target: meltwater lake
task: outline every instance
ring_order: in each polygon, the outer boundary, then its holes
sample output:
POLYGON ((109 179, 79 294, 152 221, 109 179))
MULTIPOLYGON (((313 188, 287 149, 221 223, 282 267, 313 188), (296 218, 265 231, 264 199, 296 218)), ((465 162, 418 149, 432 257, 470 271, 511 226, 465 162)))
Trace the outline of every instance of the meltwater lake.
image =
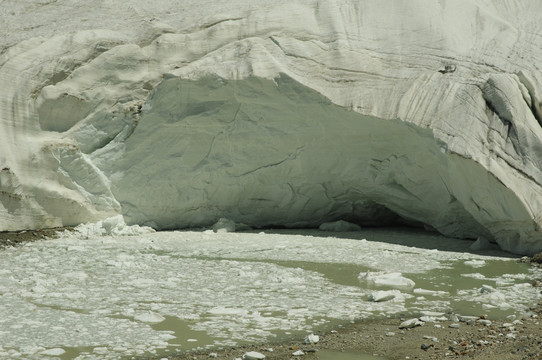
POLYGON ((0 358, 114 359, 153 355, 164 355, 193 350, 302 337, 310 333, 358 319, 394 316, 432 311, 468 315, 487 314, 491 320, 528 314, 529 306, 541 300, 540 289, 532 286, 533 281, 542 278, 540 270, 520 262, 518 258, 497 249, 476 252, 470 250, 471 241, 452 239, 421 231, 391 228, 344 233, 331 233, 314 230, 271 230, 236 233, 205 231, 182 231, 149 233, 130 236, 91 236, 67 231, 59 238, 39 241, 0 250, 0 358))

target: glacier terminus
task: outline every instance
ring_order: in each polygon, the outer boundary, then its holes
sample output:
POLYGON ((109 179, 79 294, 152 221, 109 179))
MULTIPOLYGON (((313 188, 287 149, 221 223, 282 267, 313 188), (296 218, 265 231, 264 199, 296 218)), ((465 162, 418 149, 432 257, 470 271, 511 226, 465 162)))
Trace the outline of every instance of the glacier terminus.
POLYGON ((505 0, 303 0, 249 1, 171 0, 89 1, 2 0, 0 8, 0 231, 68 226, 122 215, 127 223, 149 226, 161 230, 211 226, 222 217, 254 227, 317 227, 323 223, 343 219, 361 226, 407 224, 433 229, 446 236, 495 242, 504 250, 519 254, 534 254, 542 249, 542 2, 505 0))

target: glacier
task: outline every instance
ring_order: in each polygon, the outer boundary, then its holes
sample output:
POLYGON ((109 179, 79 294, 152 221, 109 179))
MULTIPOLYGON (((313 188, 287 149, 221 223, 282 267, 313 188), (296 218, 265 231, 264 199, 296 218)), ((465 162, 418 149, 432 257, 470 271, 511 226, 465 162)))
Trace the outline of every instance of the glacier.
POLYGON ((0 147, 0 231, 76 225, 122 215, 127 224, 147 225, 159 230, 209 226, 222 217, 251 226, 317 227, 326 221, 345 220, 364 226, 400 223, 426 227, 449 237, 491 240, 510 253, 531 254, 542 251, 542 75, 541 71, 542 47, 542 3, 507 0, 421 0, 405 1, 304 0, 276 1, 144 0, 87 2, 83 1, 3 0, 0 7, 0 147))

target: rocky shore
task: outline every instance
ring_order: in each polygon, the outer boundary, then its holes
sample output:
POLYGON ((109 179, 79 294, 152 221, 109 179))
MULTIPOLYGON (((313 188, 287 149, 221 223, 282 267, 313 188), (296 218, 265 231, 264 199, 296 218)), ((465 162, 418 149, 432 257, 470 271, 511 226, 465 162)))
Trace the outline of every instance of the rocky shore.
MULTIPOLYGON (((192 352, 167 357, 174 360, 221 359, 274 359, 279 360, 288 359, 325 359, 319 355, 322 350, 373 355, 378 358, 391 360, 408 359, 445 359, 464 358, 484 360, 542 359, 542 303, 531 306, 531 316, 519 319, 512 317, 493 321, 482 314, 476 317, 453 314, 419 314, 394 318, 364 320, 340 326, 325 332, 317 333, 318 343, 307 343, 306 339, 295 339, 280 343, 257 344, 203 352, 192 352)), ((530 262, 532 266, 542 267, 542 254, 537 254, 531 258, 525 257, 519 261, 530 262)), ((532 286, 541 287, 541 282, 533 282, 532 286)))
POLYGON ((399 328, 411 318, 393 318, 361 321, 339 327, 333 330, 319 334, 319 343, 309 344, 301 338, 289 342, 262 344, 172 356, 168 359, 184 360, 209 359, 213 358, 233 360, 259 358, 245 355, 261 354, 266 359, 320 359, 319 350, 332 350, 340 352, 355 352, 371 354, 388 360, 409 359, 448 359, 458 358, 481 359, 542 359, 542 354, 542 305, 533 306, 531 317, 519 319, 489 320, 484 317, 463 317, 451 314, 447 316, 447 320, 434 322, 418 322, 424 325, 407 328, 399 328))
POLYGON ((59 231, 68 230, 73 228, 63 227, 65 228, 60 228, 42 229, 36 230, 10 231, 0 232, 0 249, 9 246, 16 246, 26 242, 40 240, 48 238, 52 238, 56 237, 59 231))

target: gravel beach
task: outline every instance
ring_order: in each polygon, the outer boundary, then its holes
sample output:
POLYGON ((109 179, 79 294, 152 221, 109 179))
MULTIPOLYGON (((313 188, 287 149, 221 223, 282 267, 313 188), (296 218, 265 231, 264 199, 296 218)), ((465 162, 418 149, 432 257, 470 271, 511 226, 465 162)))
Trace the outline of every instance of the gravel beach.
POLYGON ((399 329, 400 324, 409 318, 392 318, 377 320, 361 321, 339 327, 333 330, 319 334, 320 341, 316 344, 305 344, 302 338, 291 342, 261 344, 197 353, 192 353, 167 357, 171 359, 232 359, 241 358, 248 352, 258 352, 264 355, 266 359, 320 359, 319 351, 326 350, 367 353, 389 360, 402 359, 435 359, 458 358, 481 359, 542 359, 542 327, 541 323, 542 309, 540 304, 533 308, 532 318, 482 321, 483 317, 473 321, 441 321, 437 323, 429 323, 409 329, 399 329), (292 355, 300 349, 305 355, 292 355))

